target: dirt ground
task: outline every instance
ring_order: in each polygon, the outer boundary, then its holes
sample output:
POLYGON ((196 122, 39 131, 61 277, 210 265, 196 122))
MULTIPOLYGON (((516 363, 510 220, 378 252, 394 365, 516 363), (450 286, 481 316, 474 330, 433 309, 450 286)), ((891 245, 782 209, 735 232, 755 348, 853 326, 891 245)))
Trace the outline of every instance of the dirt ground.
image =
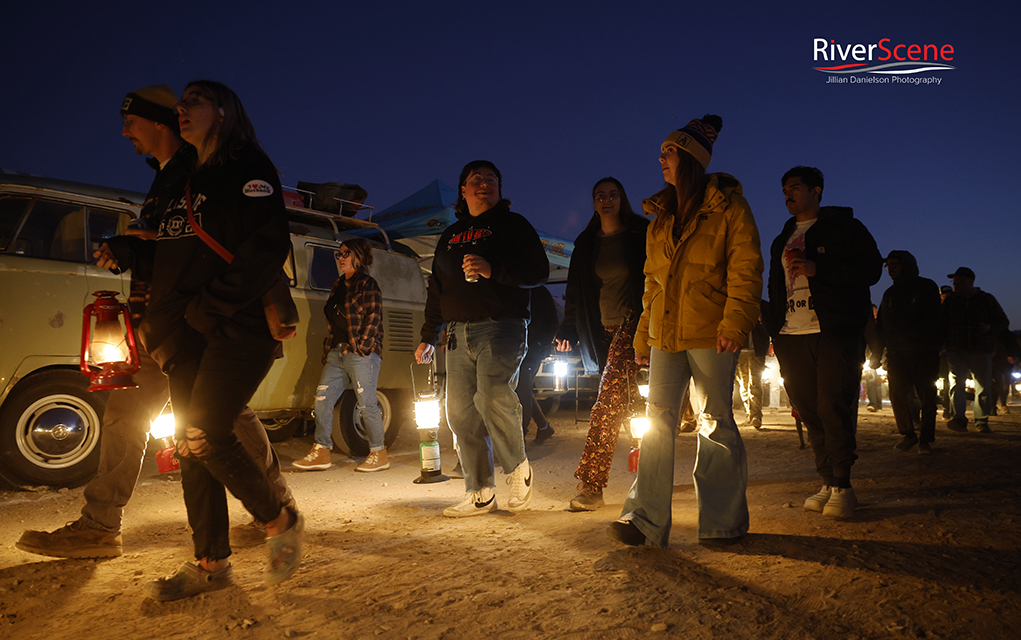
MULTIPOLYGON (((466 519, 447 519, 439 513, 463 494, 462 481, 417 486, 418 450, 416 434, 408 428, 391 449, 392 469, 378 474, 356 474, 354 461, 334 454, 335 467, 323 472, 289 472, 288 479, 307 518, 306 554, 300 573, 280 587, 265 587, 261 580, 262 548, 237 550, 233 557, 237 586, 178 602, 157 603, 144 597, 140 585, 190 559, 190 541, 178 477, 158 474, 150 453, 124 520, 124 556, 103 561, 45 559, 14 548, 23 529, 53 529, 78 516, 83 490, 0 492, 0 638, 415 638, 643 638, 656 636, 713 639, 1016 638, 1021 626, 1021 556, 1019 552, 1021 405, 1010 415, 991 418, 992 434, 951 434, 939 423, 933 457, 897 452, 892 412, 860 413, 855 487, 861 504, 853 521, 835 522, 801 509, 805 498, 819 489, 809 449, 801 450, 789 415, 768 409, 764 429, 742 428, 750 466, 751 534, 743 543, 719 552, 695 544, 696 506, 691 477, 695 445, 693 434, 678 435, 671 549, 625 548, 606 537, 607 523, 616 518, 634 475, 627 472, 627 440, 620 440, 604 510, 574 514, 564 510, 577 486, 572 476, 588 426, 565 409, 551 417, 558 434, 544 445, 527 444, 538 482, 531 511, 515 515, 506 512, 466 519)), ((285 465, 304 454, 312 441, 305 437, 276 446, 285 465)), ((232 517, 238 524, 246 519, 239 504, 232 501, 232 517)), ((498 500, 504 500, 508 489, 498 477, 498 500)), ((446 441, 444 469, 455 460, 446 441)))

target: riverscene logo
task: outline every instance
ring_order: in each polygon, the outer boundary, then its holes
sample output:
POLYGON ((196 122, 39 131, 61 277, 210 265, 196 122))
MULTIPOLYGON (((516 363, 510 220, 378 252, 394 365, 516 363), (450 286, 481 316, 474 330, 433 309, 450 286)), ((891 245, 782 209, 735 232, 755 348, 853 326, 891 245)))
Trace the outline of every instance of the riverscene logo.
POLYGON ((909 77, 926 72, 941 72, 957 68, 948 63, 954 61, 955 49, 951 44, 894 43, 891 38, 883 38, 874 43, 854 43, 842 44, 830 39, 814 38, 813 43, 813 58, 815 70, 834 76, 827 79, 827 83, 858 83, 881 84, 894 83, 917 84, 940 84, 942 77, 909 77))

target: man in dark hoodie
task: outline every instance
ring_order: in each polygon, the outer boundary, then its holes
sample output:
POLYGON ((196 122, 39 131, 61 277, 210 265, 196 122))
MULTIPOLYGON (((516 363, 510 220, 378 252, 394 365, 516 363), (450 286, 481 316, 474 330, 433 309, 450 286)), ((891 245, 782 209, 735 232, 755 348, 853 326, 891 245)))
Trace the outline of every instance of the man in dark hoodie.
POLYGON ((855 459, 857 406, 864 356, 863 331, 871 312, 869 287, 880 279, 883 259, 871 234, 848 207, 819 207, 825 180, 821 171, 813 167, 796 166, 783 175, 782 184, 787 208, 792 216, 772 245, 768 285, 769 301, 767 323, 791 402, 805 423, 814 452, 817 470, 824 482, 820 491, 806 500, 804 508, 834 518, 850 518, 858 501, 850 484, 850 471, 855 459))
POLYGON ((880 339, 886 350, 890 397, 897 426, 902 438, 895 448, 905 452, 918 445, 920 454, 931 454, 930 443, 934 441, 936 413, 936 380, 939 374, 939 346, 940 290, 934 281, 920 277, 916 259, 910 252, 894 250, 886 257, 886 266, 893 283, 884 293, 876 321, 880 339), (914 423, 918 417, 914 400, 915 392, 921 403, 921 421, 920 434, 915 434, 914 423))
POLYGON ((419 363, 431 362, 438 338, 446 324, 446 415, 456 438, 456 446, 464 474, 466 492, 463 501, 444 510, 445 517, 463 517, 487 514, 496 510, 494 458, 501 464, 511 487, 507 508, 514 513, 527 509, 532 499, 533 475, 525 453, 520 403, 516 394, 520 364, 524 355, 529 314, 529 288, 546 283, 550 267, 540 238, 526 218, 509 210, 510 202, 502 197, 502 175, 493 163, 479 159, 463 167, 459 182, 459 196, 455 209, 458 220, 441 234, 435 251, 429 283, 424 322, 416 358, 419 363))
POLYGON ((992 361, 997 335, 1009 327, 1009 321, 995 297, 974 286, 975 274, 970 268, 962 267, 947 276, 953 280, 953 292, 945 298, 942 306, 941 321, 941 330, 950 370, 950 397, 953 408, 953 416, 947 423, 948 429, 961 432, 967 431, 966 400, 965 382, 969 375, 973 377, 975 385, 974 419, 978 431, 984 433, 991 432, 987 421, 993 407, 990 392, 992 373, 992 361))

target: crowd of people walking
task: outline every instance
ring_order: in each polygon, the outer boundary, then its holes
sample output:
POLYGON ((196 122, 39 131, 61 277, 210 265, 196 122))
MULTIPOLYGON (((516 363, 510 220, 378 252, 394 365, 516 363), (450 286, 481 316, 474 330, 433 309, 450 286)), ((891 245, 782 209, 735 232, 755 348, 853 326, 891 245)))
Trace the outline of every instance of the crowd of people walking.
MULTIPOLYGON (((562 313, 545 287, 550 268, 542 242, 527 218, 512 211, 500 169, 487 159, 467 163, 459 174, 456 219, 438 238, 415 360, 428 364, 442 348, 446 364, 446 413, 464 480, 464 497, 442 513, 457 518, 529 509, 538 480, 526 454, 525 435, 533 420, 540 445, 555 433, 531 392, 533 378, 549 348, 578 354, 585 372, 600 379, 577 469, 578 493, 566 507, 573 512, 601 509, 620 431, 638 406, 638 369, 649 368, 648 419, 636 479, 608 536, 624 544, 667 548, 670 541, 676 432, 686 422, 698 433, 694 469, 699 542, 710 547, 739 543, 749 532, 747 458, 733 406, 737 382, 749 427, 763 425, 761 378, 767 351, 775 352, 792 407, 807 429, 821 488, 805 500, 804 509, 834 518, 852 518, 858 501, 852 482, 863 362, 885 363, 891 404, 900 436, 895 449, 930 454, 935 437, 941 365, 947 376, 944 416, 951 431, 967 431, 966 379, 974 380, 973 428, 985 433, 997 404, 1006 411, 1006 369, 1021 360, 1021 352, 996 297, 975 287, 976 273, 964 266, 954 271, 949 293, 921 275, 915 256, 903 249, 882 255, 871 233, 849 207, 823 205, 824 175, 817 167, 794 166, 779 179, 789 217, 769 247, 769 272, 765 274, 758 224, 737 177, 708 171, 724 121, 710 113, 666 135, 658 158, 665 186, 635 211, 620 180, 602 177, 592 188, 593 216, 575 242, 562 313), (885 266, 892 281, 877 307, 869 297, 885 266), (497 463, 506 476, 507 494, 497 501, 497 463)), ((176 600, 233 584, 232 546, 266 544, 265 582, 273 585, 291 577, 301 565, 304 521, 264 431, 247 403, 282 350, 266 309, 289 250, 289 228, 279 179, 237 95, 219 82, 188 83, 180 100, 165 84, 129 92, 121 107, 124 134, 157 170, 136 229, 107 240, 94 255, 99 267, 132 272, 131 306, 145 350, 138 389, 115 391, 107 405, 99 473, 86 489, 81 518, 54 532, 26 531, 16 546, 28 552, 59 557, 108 557, 122 554, 121 516, 138 476, 149 423, 169 397, 177 416, 176 450, 196 560, 144 587, 155 600, 176 600), (239 498, 253 522, 229 528, 226 491, 239 498)), ((352 237, 335 252, 337 278, 323 310, 329 327, 316 394, 314 444, 294 470, 330 468, 334 409, 344 391, 352 391, 369 454, 355 471, 378 472, 390 468, 376 392, 384 341, 381 289, 367 270, 374 263, 371 243, 352 237)))

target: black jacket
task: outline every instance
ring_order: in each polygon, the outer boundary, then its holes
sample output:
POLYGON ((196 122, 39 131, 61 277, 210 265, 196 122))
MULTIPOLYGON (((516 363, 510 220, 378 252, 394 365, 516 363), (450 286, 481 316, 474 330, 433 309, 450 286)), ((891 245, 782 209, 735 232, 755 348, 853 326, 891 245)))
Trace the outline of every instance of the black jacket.
POLYGON ((424 324, 421 329, 422 342, 435 344, 445 324, 452 321, 467 322, 488 319, 529 319, 529 288, 546 283, 549 273, 549 264, 542 242, 532 225, 522 216, 509 210, 509 201, 501 200, 492 208, 476 217, 458 213, 458 220, 443 232, 438 241, 429 280, 424 324), (479 255, 490 263, 493 272, 489 279, 481 277, 474 283, 466 282, 461 261, 465 254, 479 255))
MULTIPOLYGON (((590 222, 575 241, 575 247, 572 254, 565 296, 565 317, 556 338, 578 344, 586 375, 595 375, 601 373, 607 358, 608 346, 605 342, 601 320, 600 301, 601 282, 596 273, 595 263, 597 234, 601 227, 598 214, 594 214, 590 222)), ((625 248, 630 278, 629 287, 629 300, 634 319, 641 315, 645 280, 644 267, 646 256, 646 236, 649 220, 633 213, 624 217, 626 239, 625 248)))
POLYGON ((966 298, 955 293, 949 294, 943 302, 941 310, 941 332, 943 347, 948 351, 974 352, 992 354, 995 349, 997 336, 1009 327, 1009 319, 994 296, 975 287, 972 295, 966 298))
MULTIPOLYGON (((134 262, 130 267, 143 269, 152 264, 152 287, 146 317, 139 332, 146 349, 164 369, 178 355, 201 347, 201 336, 222 328, 232 335, 271 339, 260 297, 275 283, 290 248, 288 223, 277 173, 268 157, 254 146, 241 149, 238 158, 222 166, 200 168, 190 175, 191 195, 196 223, 234 256, 229 264, 196 235, 189 222, 182 181, 160 225, 158 241, 154 243, 132 238, 121 238, 134 262)), ((115 250, 119 262, 122 254, 115 250)))
MULTIPOLYGON (((157 231, 170 203, 193 168, 197 154, 195 149, 191 144, 184 143, 161 169, 156 159, 150 157, 146 161, 155 171, 156 175, 140 212, 139 219, 144 229, 157 231)), ((134 264, 131 275, 131 289, 129 297, 129 305, 136 330, 143 319, 150 289, 151 271, 151 263, 144 261, 135 261, 133 256, 126 256, 118 261, 123 268, 113 269, 114 273, 118 273, 129 264, 134 264)), ((112 244, 108 241, 112 251, 116 248, 122 252, 130 252, 132 247, 117 240, 112 244)), ((155 247, 155 242, 151 241, 150 249, 145 252, 151 254, 155 247)))
MULTIPOLYGON (((870 232, 861 222, 854 218, 852 209, 847 207, 821 207, 818 218, 805 234, 806 258, 815 262, 817 271, 815 276, 808 278, 812 303, 817 314, 822 332, 861 336, 872 309, 869 287, 879 281, 882 271, 883 259, 870 232)), ((777 336, 785 323, 787 294, 782 255, 787 242, 796 228, 797 220, 792 216, 772 244, 768 285, 769 301, 769 315, 765 319, 771 336, 777 336)))
POLYGON ((147 228, 154 231, 158 230, 161 222, 173 199, 179 196, 183 183, 191 172, 196 162, 197 153, 194 147, 184 142, 162 169, 154 158, 148 159, 156 172, 156 176, 140 212, 140 219, 144 221, 147 228))
POLYGON ((940 295, 939 288, 933 280, 920 277, 915 257, 907 251, 891 251, 890 256, 900 260, 903 272, 884 293, 878 312, 877 327, 880 339, 888 353, 935 354, 939 352, 940 295))

